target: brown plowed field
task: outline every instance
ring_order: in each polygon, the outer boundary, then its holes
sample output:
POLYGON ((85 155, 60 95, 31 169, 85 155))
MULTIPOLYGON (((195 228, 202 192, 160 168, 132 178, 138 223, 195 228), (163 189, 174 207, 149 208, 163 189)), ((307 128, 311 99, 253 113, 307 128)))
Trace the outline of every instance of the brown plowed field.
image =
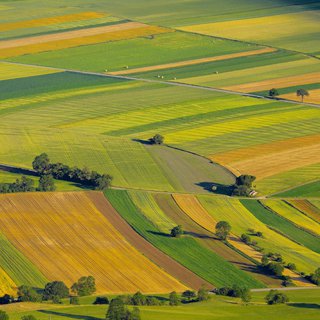
POLYGON ((116 211, 101 193, 94 192, 87 194, 99 210, 112 224, 130 243, 148 258, 171 275, 189 287, 197 290, 203 284, 207 284, 208 288, 213 286, 196 275, 188 269, 181 265, 177 262, 152 245, 132 229, 127 223, 116 211))

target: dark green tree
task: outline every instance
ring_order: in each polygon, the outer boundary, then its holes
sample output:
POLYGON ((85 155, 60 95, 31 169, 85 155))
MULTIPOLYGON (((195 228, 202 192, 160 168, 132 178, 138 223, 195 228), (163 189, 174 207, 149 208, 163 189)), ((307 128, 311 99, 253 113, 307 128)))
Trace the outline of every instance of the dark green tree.
POLYGON ((146 297, 139 291, 137 292, 133 295, 131 300, 133 305, 145 305, 147 304, 146 299, 146 297))
POLYGON ((43 300, 52 300, 54 299, 59 300, 63 298, 67 298, 69 295, 69 290, 65 283, 61 281, 54 281, 46 284, 46 285, 43 292, 43 300))
POLYGON ((156 135, 149 139, 150 143, 154 144, 161 145, 164 143, 164 137, 162 135, 158 134, 156 134, 156 135))
POLYGON ((170 293, 169 298, 169 305, 172 306, 176 306, 180 304, 180 300, 178 294, 174 291, 170 293))
POLYGON ((184 232, 181 225, 177 225, 179 226, 176 226, 172 229, 170 233, 172 237, 180 237, 184 232))
POLYGON ((269 97, 275 98, 273 97, 279 96, 279 93, 277 89, 273 88, 269 90, 269 97))
POLYGON ((182 297, 186 299, 189 303, 191 300, 192 299, 196 298, 196 296, 197 296, 195 292, 196 291, 189 290, 187 290, 182 293, 182 297))
POLYGON ((216 225, 216 227, 215 228, 217 237, 221 239, 222 240, 226 240, 231 230, 231 226, 228 222, 224 221, 219 221, 216 225))
POLYGON ((83 276, 77 282, 73 284, 71 288, 72 292, 73 292, 80 296, 84 296, 93 294, 96 290, 95 279, 93 276, 87 276, 89 277, 83 276))
POLYGON ((314 273, 310 275, 310 280, 317 285, 320 285, 320 267, 316 269, 314 273))
POLYGON ((80 303, 79 302, 79 298, 77 296, 73 296, 71 297, 70 298, 69 303, 72 305, 79 305, 80 303))
POLYGON ((128 311, 124 303, 121 298, 115 298, 111 300, 106 316, 106 319, 109 320, 127 320, 128 316, 128 311))
POLYGON ((45 173, 49 170, 50 166, 50 160, 47 154, 45 153, 43 153, 38 156, 37 155, 32 163, 32 165, 33 169, 40 174, 44 174, 45 173))
POLYGON ((296 265, 293 263, 288 263, 287 266, 287 268, 293 271, 297 270, 296 269, 296 265))
POLYGON ((45 174, 40 177, 39 182, 38 191, 46 192, 49 191, 55 191, 56 189, 53 176, 48 174, 45 174))
POLYGON ((287 296, 283 293, 278 292, 278 290, 270 290, 266 297, 265 296, 266 303, 270 305, 279 304, 283 304, 288 302, 289 300, 287 296))
POLYGON ((111 175, 105 174, 104 175, 97 177, 94 181, 95 189, 98 190, 105 190, 109 188, 113 179, 111 175))
POLYGON ((271 273, 275 275, 280 277, 280 275, 281 277, 284 270, 284 267, 282 263, 276 262, 271 262, 268 264, 268 268, 271 273))
POLYGON ((250 236, 246 234, 242 234, 241 236, 241 240, 245 243, 247 244, 251 244, 251 237, 250 236))
POLYGON ((1 297, 0 298, 0 305, 9 304, 13 302, 14 302, 14 297, 11 296, 7 294, 5 294, 1 297))
POLYGON ((302 97, 301 98, 302 103, 304 101, 304 97, 307 96, 309 96, 309 92, 305 89, 301 88, 302 89, 298 89, 296 92, 296 94, 298 97, 302 97))
POLYGON ((9 320, 9 318, 8 314, 4 311, 0 310, 0 320, 9 320))

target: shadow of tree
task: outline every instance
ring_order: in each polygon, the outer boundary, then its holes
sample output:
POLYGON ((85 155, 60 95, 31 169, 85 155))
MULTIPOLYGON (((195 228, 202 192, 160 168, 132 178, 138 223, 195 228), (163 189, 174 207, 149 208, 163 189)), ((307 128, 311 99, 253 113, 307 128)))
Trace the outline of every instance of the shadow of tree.
POLYGON ((320 304, 310 303, 288 303, 287 305, 292 307, 305 308, 316 309, 320 309, 320 304))
POLYGON ((171 237, 171 235, 167 233, 154 231, 152 230, 147 230, 147 232, 152 233, 150 234, 166 237, 171 237))
POLYGON ((132 139, 132 141, 140 143, 146 145, 152 145, 152 144, 149 140, 135 139, 136 138, 132 139))
POLYGON ((196 183, 196 185, 202 187, 204 190, 209 191, 215 194, 226 195, 231 196, 232 193, 234 188, 232 185, 225 185, 217 183, 207 182, 198 182, 200 183, 196 183), (212 190, 213 187, 216 187, 216 190, 212 190))
POLYGON ((49 315, 69 318, 70 319, 87 320, 101 320, 105 318, 99 318, 91 316, 82 315, 78 315, 61 312, 46 310, 39 310, 39 312, 49 315))

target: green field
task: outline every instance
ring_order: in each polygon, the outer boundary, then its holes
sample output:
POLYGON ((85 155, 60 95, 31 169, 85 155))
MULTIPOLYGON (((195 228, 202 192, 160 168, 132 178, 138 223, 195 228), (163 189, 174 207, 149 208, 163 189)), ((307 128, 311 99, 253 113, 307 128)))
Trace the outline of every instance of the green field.
POLYGON ((276 230, 279 230, 280 233, 286 236, 290 239, 320 254, 320 245, 319 238, 299 228, 292 223, 270 210, 267 210, 261 203, 257 201, 247 200, 241 200, 241 203, 257 218, 266 225, 271 227, 276 230))
MULTIPOLYGON (((252 301, 249 305, 245 306, 236 298, 232 298, 220 296, 212 296, 209 302, 198 303, 185 305, 175 307, 164 306, 158 307, 140 307, 142 319, 159 320, 173 319, 184 320, 192 320, 196 318, 201 320, 220 319, 259 319, 263 320, 267 318, 273 320, 281 319, 290 320, 308 319, 309 320, 318 319, 319 307, 319 290, 306 290, 291 291, 285 292, 289 299, 288 305, 269 306, 265 304, 264 298, 268 292, 254 292, 252 301)), ((2 309, 8 312, 11 320, 19 320, 22 315, 27 315, 32 314, 39 320, 47 320, 49 316, 54 319, 61 320, 81 319, 86 320, 100 320, 105 319, 107 306, 91 306, 92 299, 80 299, 81 306, 73 306, 65 305, 55 306, 48 304, 33 304, 23 303, 23 310, 17 309, 15 305, 3 306, 2 309)))
POLYGON ((281 192, 274 195, 272 196, 277 197, 297 197, 301 198, 306 197, 319 197, 320 195, 320 181, 316 181, 291 189, 287 191, 281 192))

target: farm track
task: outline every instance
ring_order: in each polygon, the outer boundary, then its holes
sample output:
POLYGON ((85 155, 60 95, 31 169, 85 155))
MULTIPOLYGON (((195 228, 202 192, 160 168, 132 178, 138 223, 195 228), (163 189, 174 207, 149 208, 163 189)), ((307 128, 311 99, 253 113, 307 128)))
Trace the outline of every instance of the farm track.
MULTIPOLYGON (((50 67, 45 68, 55 70, 62 72, 68 72, 86 75, 98 76, 102 77, 118 79, 137 81, 175 86, 182 87, 197 89, 223 93, 228 94, 254 98, 261 99, 274 102, 279 101, 296 105, 302 105, 320 108, 320 105, 318 104, 309 103, 283 99, 274 99, 259 95, 255 94, 245 93, 228 90, 198 85, 188 84, 179 82, 163 81, 152 79, 139 78, 128 76, 115 75, 104 73, 77 70, 60 68, 50 67)), ((10 63, 11 64, 24 66, 39 67, 43 68, 43 66, 33 64, 29 64, 0 60, 0 62, 10 63)))
POLYGON ((97 192, 92 192, 87 194, 99 210, 112 224, 126 239, 128 241, 145 256, 174 277, 193 289, 198 289, 201 285, 205 284, 211 288, 211 285, 188 269, 183 266, 152 245, 151 243, 146 240, 130 227, 126 221, 113 209, 103 195, 97 192))

